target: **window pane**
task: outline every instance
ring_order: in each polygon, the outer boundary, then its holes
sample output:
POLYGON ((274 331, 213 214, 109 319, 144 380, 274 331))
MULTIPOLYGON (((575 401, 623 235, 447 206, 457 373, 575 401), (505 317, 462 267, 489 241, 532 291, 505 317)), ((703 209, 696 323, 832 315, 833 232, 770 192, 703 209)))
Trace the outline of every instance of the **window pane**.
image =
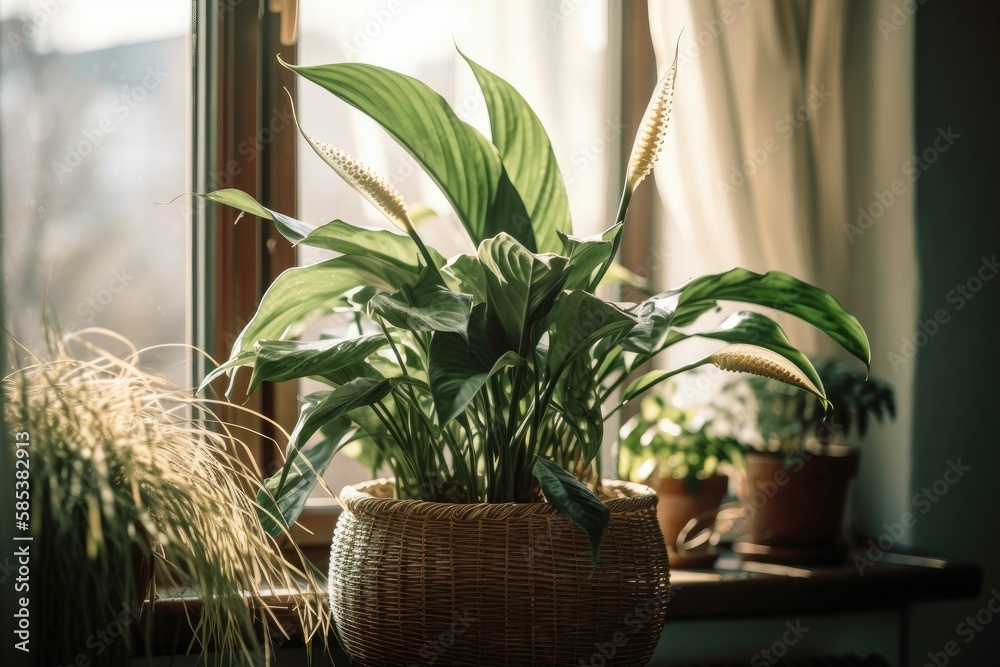
MULTIPOLYGON (((573 2, 526 0, 511 1, 425 0, 330 3, 323 0, 301 0, 299 64, 353 61, 380 65, 416 77, 443 95, 461 117, 489 136, 488 114, 480 91, 466 63, 455 50, 456 42, 466 55, 511 82, 530 103, 548 131, 567 184, 576 234, 591 234, 608 227, 607 166, 609 148, 617 141, 620 126, 608 113, 607 59, 608 11, 607 0, 573 2)), ((400 191, 411 210, 424 203, 440 216, 421 227, 421 236, 447 256, 472 249, 456 241, 465 237, 445 198, 406 153, 371 120, 317 86, 303 81, 298 89, 300 120, 309 134, 348 151, 383 175, 400 191)), ((298 146, 299 214, 306 221, 316 225, 338 218, 354 223, 387 228, 391 225, 328 168, 303 140, 298 146)), ((333 489, 368 478, 368 472, 343 455, 335 460, 326 478, 333 489)), ((298 262, 311 263, 327 256, 301 247, 298 262)), ((343 325, 332 320, 305 335, 314 337, 343 325)))
MULTIPOLYGON (((0 7, 0 47, 3 57, 0 142, 2 146, 2 214, 6 324, 31 351, 43 352, 40 330, 44 303, 65 332, 95 326, 111 328, 141 347, 187 341, 187 216, 181 205, 155 205, 187 191, 188 152, 190 3, 179 0, 140 3, 108 0, 77 3, 6 1, 0 7)), ((144 357, 146 362, 181 384, 190 384, 184 351, 174 350, 144 357)))

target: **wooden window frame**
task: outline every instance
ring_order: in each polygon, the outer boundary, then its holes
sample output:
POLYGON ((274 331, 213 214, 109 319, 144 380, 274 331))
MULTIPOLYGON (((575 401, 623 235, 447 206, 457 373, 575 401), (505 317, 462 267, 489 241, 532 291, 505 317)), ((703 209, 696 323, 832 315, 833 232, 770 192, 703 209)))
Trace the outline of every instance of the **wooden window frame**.
MULTIPOLYGON (((295 75, 277 62, 278 53, 287 62, 296 63, 297 46, 280 44, 282 15, 260 2, 224 0, 195 4, 194 128, 193 175, 195 191, 202 192, 234 187, 249 193, 264 205, 294 216, 296 208, 296 132, 291 119, 291 106, 284 89, 294 96, 296 87, 295 75)), ((245 216, 237 225, 238 213, 231 208, 197 201, 193 203, 192 257, 194 274, 192 301, 195 344, 220 362, 228 358, 237 336, 255 312, 266 289, 281 272, 296 265, 295 249, 267 221, 245 216)), ((222 407, 220 417, 243 428, 253 459, 266 476, 280 467, 280 440, 273 425, 242 410, 222 407)), ((243 405, 278 422, 287 432, 293 428, 297 411, 295 386, 265 383, 243 405)), ((196 383, 208 372, 209 364, 193 364, 196 383)), ((235 400, 245 397, 245 384, 236 388, 235 400)), ((220 396, 225 390, 224 381, 214 387, 220 396)))

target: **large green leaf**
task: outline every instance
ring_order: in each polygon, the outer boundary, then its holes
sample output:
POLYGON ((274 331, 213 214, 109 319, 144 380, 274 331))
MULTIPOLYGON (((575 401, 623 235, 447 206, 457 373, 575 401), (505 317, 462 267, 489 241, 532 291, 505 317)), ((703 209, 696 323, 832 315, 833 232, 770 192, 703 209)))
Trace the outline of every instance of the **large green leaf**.
MULTIPOLYGON (((334 220, 318 227, 301 240, 300 244, 330 250, 344 254, 378 258, 402 267, 407 267, 417 274, 422 267, 418 248, 411 237, 388 230, 355 225, 338 220, 334 220)), ((445 260, 435 249, 427 248, 437 267, 444 266, 445 260)))
POLYGON ((501 349, 521 352, 529 337, 531 327, 546 314, 561 290, 568 275, 568 260, 561 256, 549 254, 540 255, 532 253, 510 235, 502 234, 483 242, 479 247, 478 256, 484 268, 487 293, 487 315, 492 337, 501 349))
MULTIPOLYGON (((211 201, 227 205, 252 215, 273 221, 280 233, 292 243, 329 250, 343 254, 377 258, 418 273, 421 268, 419 250, 411 237, 388 230, 350 224, 340 220, 335 220, 316 227, 295 219, 263 206, 247 193, 234 189, 226 189, 204 194, 194 195, 211 201)), ((429 250, 438 267, 443 266, 446 261, 436 250, 429 250)))
POLYGON ((436 295, 432 296, 422 305, 409 305, 399 298, 385 293, 376 294, 369 302, 369 311, 397 327, 412 331, 448 331, 466 335, 472 303, 470 296, 442 289, 436 295))
POLYGON ((282 340, 295 337, 315 317, 328 314, 335 305, 339 304, 347 293, 361 285, 369 285, 393 292, 413 280, 413 273, 390 262, 371 257, 343 256, 307 266, 288 269, 278 276, 264 295, 256 312, 237 340, 233 350, 233 356, 252 348, 256 342, 262 340, 282 340))
POLYGON ((609 262, 614 248, 613 239, 621 233, 622 223, 618 223, 601 234, 588 237, 576 237, 556 230, 562 245, 561 255, 570 258, 570 274, 565 285, 565 289, 587 289, 596 281, 598 271, 609 262))
POLYGON ((464 411, 488 378, 503 368, 525 365, 525 360, 513 352, 507 351, 491 366, 487 365, 471 351, 469 342, 456 333, 435 333, 430 346, 429 383, 440 425, 444 426, 464 411))
POLYGON ((299 453, 306 445, 310 437, 323 425, 343 417, 352 410, 378 402, 387 396, 391 390, 392 380, 360 377, 353 380, 331 391, 316 392, 305 397, 296 426, 290 436, 283 467, 278 475, 278 482, 271 487, 273 496, 280 501, 285 491, 286 480, 294 468, 299 453))
POLYGON ((289 380, 328 374, 360 362, 386 344, 386 338, 380 334, 347 339, 328 339, 310 342, 283 340, 274 341, 270 340, 259 341, 255 346, 254 368, 247 393, 252 392, 262 381, 281 382, 289 380))
POLYGON ((556 234, 557 229, 569 234, 572 230, 569 202, 564 183, 549 138, 537 116, 517 90, 506 81, 463 55, 470 66, 483 92, 490 119, 492 142, 496 147, 511 181, 524 202, 539 252, 556 252, 562 247, 556 234))
POLYGON ((358 429, 346 417, 327 423, 324 427, 324 438, 317 442, 308 444, 299 453, 308 463, 301 460, 294 461, 279 490, 280 476, 276 475, 265 481, 264 488, 257 493, 258 515, 263 528, 271 535, 278 536, 295 522, 303 510, 310 495, 337 452, 357 438, 358 429))
POLYGON ((484 303, 487 299, 487 289, 484 269, 477 256, 468 254, 459 254, 449 260, 448 264, 441 270, 442 277, 451 289, 471 295, 477 304, 484 303))
POLYGON ((565 365, 586 352, 598 341, 623 335, 636 325, 638 319, 616 306, 582 290, 562 292, 556 300, 546 320, 546 329, 549 333, 549 347, 547 355, 547 366, 557 376, 565 365))
POLYGON ((380 293, 371 298, 368 304, 369 311, 381 317, 394 326, 411 331, 432 331, 455 332, 466 338, 473 301, 473 296, 451 290, 441 283, 441 276, 435 269, 425 269, 414 285, 404 285, 400 290, 393 294, 380 293))
POLYGON ((750 303, 779 310, 793 315, 815 326, 864 363, 870 365, 871 355, 868 339, 858 320, 843 308, 837 300, 826 292, 784 273, 774 271, 759 275, 744 269, 734 269, 724 273, 705 276, 692 280, 676 290, 680 295, 673 326, 683 326, 722 300, 750 303))
POLYGON ((510 180, 495 146, 470 125, 459 119, 443 97, 418 80, 377 66, 357 63, 341 63, 318 66, 286 66, 305 78, 316 83, 375 120, 418 161, 447 197, 476 245, 502 231, 509 231, 531 249, 537 248, 531 224, 511 224, 529 219, 525 206, 510 180))
POLYGON ((610 518, 610 509, 598 499, 589 488, 556 463, 539 457, 534 462, 532 472, 539 483, 547 501, 563 514, 584 529, 591 543, 593 568, 596 569, 602 541, 610 518))

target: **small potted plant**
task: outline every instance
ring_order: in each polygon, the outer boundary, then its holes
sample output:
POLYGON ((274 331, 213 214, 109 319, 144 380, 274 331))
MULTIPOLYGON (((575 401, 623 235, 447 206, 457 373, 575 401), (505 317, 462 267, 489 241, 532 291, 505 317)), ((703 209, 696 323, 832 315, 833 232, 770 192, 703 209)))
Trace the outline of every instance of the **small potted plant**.
POLYGON ((619 443, 619 474, 625 479, 645 484, 657 491, 659 498, 657 510, 660 526, 665 538, 672 568, 710 566, 717 554, 709 548, 686 550, 678 542, 678 538, 691 522, 711 524, 728 488, 729 475, 743 465, 742 446, 736 438, 719 432, 712 418, 707 418, 705 409, 681 409, 659 395, 649 395, 642 399, 639 412, 621 428, 619 443))
POLYGON ((842 538, 845 503, 850 481, 857 473, 860 457, 859 449, 847 445, 849 436, 864 437, 872 418, 881 421, 895 416, 894 392, 889 384, 867 377, 863 370, 843 361, 828 360, 815 365, 832 406, 829 410, 805 392, 752 378, 747 381, 756 403, 756 421, 760 439, 758 447, 745 453, 747 482, 743 495, 749 511, 749 536, 733 545, 746 558, 790 562, 815 562, 836 561, 843 557, 847 547, 842 538))
POLYGON ((312 148, 333 170, 404 233, 375 230, 336 220, 316 228, 264 207, 245 192, 225 190, 201 196, 269 220, 291 241, 339 253, 317 264, 290 269, 277 278, 234 346, 230 359, 205 381, 249 365, 251 390, 262 382, 314 377, 329 388, 306 397, 280 472, 266 482, 275 517, 290 525, 335 453, 353 441, 378 450, 394 477, 345 488, 331 556, 330 597, 340 636, 350 656, 362 665, 417 664, 446 636, 448 660, 457 664, 574 664, 592 659, 596 645, 617 647, 603 664, 645 664, 659 639, 667 602, 668 560, 656 513, 656 493, 646 487, 601 478, 596 468, 606 421, 627 401, 678 373, 706 365, 754 373, 804 387, 822 397, 811 363, 791 346, 776 321, 748 311, 715 326, 694 326, 722 300, 779 308, 817 326, 867 365, 871 354, 862 326, 827 293, 782 273, 757 274, 741 269, 701 277, 638 304, 617 304, 594 294, 615 259, 631 195, 653 167, 669 121, 676 65, 658 82, 632 148, 618 213, 605 233, 584 238, 573 235, 565 186, 545 130, 527 103, 510 84, 468 59, 484 95, 492 126, 489 139, 461 120, 442 97, 414 78, 371 65, 351 63, 287 67, 371 117, 409 151, 448 198, 475 251, 446 259, 422 241, 396 189, 355 158, 303 133, 312 148), (669 347, 696 335, 726 343, 715 353, 677 368, 635 376, 632 372, 669 347), (347 337, 311 342, 295 340, 308 322, 337 308, 354 309, 366 325, 347 337))

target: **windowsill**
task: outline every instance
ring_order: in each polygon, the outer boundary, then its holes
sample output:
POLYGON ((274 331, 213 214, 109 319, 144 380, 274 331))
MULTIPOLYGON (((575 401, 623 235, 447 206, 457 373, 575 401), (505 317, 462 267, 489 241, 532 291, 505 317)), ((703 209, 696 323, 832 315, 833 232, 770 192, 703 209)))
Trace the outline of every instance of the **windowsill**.
POLYGON ((715 618, 803 613, 850 613, 875 610, 897 610, 919 602, 976 597, 979 593, 983 577, 982 568, 976 564, 905 554, 885 553, 860 573, 853 557, 868 558, 862 549, 851 552, 844 564, 836 566, 791 566, 746 562, 729 552, 722 552, 714 570, 671 570, 672 593, 667 619, 715 618))
MULTIPOLYGON (((856 551, 840 566, 788 566, 744 562, 730 552, 724 552, 712 570, 671 570, 671 595, 667 620, 700 620, 787 614, 825 613, 845 614, 879 610, 901 610, 915 603, 975 597, 979 593, 983 576, 982 568, 976 564, 903 554, 885 553, 861 574, 853 562, 854 555, 865 557, 863 551, 856 551)), ((153 655, 168 655, 187 646, 191 638, 187 615, 196 618, 200 602, 193 592, 163 591, 155 604, 154 633, 151 643, 153 655)), ((302 642, 293 611, 278 603, 278 598, 265 595, 264 599, 277 605, 275 612, 280 623, 291 623, 293 638, 283 648, 302 647, 302 642)), ((326 526, 330 526, 329 515, 340 510, 318 505, 313 508, 317 517, 327 512, 326 526)), ((313 535, 306 534, 317 546, 302 546, 303 550, 319 549, 320 534, 314 531, 313 535)), ((331 635, 331 649, 336 659, 340 649, 331 635)), ((328 560, 329 544, 327 540, 320 557, 328 560)), ((324 596, 327 591, 319 590, 309 595, 324 596)))

